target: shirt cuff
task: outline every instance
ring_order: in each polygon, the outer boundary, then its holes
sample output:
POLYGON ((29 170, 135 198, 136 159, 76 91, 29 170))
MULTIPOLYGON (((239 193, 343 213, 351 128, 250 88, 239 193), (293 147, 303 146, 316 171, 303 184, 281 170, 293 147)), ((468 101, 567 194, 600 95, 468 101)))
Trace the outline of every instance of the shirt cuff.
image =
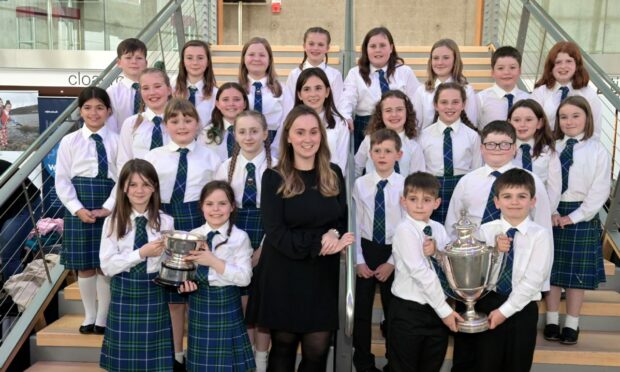
POLYGON ((443 301, 442 306, 441 304, 438 308, 434 309, 438 316, 442 319, 443 319, 448 316, 453 312, 453 309, 446 303, 448 302, 443 301))
POLYGON ((78 210, 79 211, 81 209, 85 208, 84 207, 81 202, 77 201, 79 200, 75 200, 68 203, 67 203, 66 207, 71 214, 71 215, 75 216, 78 210))
POLYGON ((504 317, 508 318, 513 315, 517 312, 517 308, 510 304, 509 300, 507 300, 499 307, 499 311, 504 315, 504 317))
POLYGON ((130 253, 129 258, 134 265, 137 264, 143 260, 147 259, 145 257, 144 259, 140 257, 139 249, 135 249, 130 253))
POLYGON ((114 196, 110 196, 104 203, 102 206, 103 209, 106 209, 111 212, 115 204, 115 198, 114 196))
POLYGON ((568 215, 571 220, 574 224, 584 221, 585 217, 585 215, 581 209, 579 208, 569 214, 568 215))

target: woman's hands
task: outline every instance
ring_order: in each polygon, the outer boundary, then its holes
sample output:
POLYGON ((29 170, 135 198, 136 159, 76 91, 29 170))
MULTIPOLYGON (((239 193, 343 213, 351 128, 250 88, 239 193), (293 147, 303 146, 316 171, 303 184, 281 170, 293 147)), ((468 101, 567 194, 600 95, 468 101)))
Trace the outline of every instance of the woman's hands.
POLYGON ((354 242, 354 237, 353 233, 349 232, 345 233, 339 239, 334 231, 331 230, 323 235, 322 243, 322 247, 319 255, 324 256, 331 255, 340 252, 348 246, 354 242))

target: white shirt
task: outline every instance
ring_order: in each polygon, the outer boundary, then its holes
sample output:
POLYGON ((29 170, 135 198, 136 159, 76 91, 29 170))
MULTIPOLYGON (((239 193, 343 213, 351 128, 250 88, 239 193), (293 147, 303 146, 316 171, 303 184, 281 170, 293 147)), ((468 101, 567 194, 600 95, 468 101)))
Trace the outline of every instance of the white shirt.
MULTIPOLYGON (((423 244, 426 238, 423 229, 427 224, 416 220, 407 215, 396 228, 393 240, 393 255, 395 264, 394 279, 392 286, 392 293, 397 297, 422 304, 429 304, 441 319, 451 314, 453 310, 448 304, 439 279, 430 262, 430 258, 425 256, 423 252, 423 244)), ((430 220, 428 224, 432 230, 432 236, 436 243, 436 248, 441 251, 450 241, 443 226, 436 221, 430 220)))
POLYGON ((200 131, 197 141, 211 150, 218 156, 221 161, 224 161, 229 158, 228 153, 227 142, 229 134, 228 128, 234 125, 225 119, 223 119, 224 127, 222 134, 221 142, 219 144, 214 141, 209 139, 207 135, 213 126, 210 122, 205 128, 200 131))
MULTIPOLYGON (((417 88, 412 102, 418 122, 418 126, 420 131, 434 122, 435 112, 433 101, 436 89, 442 82, 438 78, 435 82, 435 89, 430 92, 426 90, 424 84, 417 88)), ((476 125, 478 112, 477 103, 474 88, 468 84, 464 86, 466 93, 465 111, 469 120, 476 125)), ((448 78, 445 82, 451 82, 452 78, 448 78)))
MULTIPOLYGON (((222 274, 218 274, 214 269, 210 268, 208 272, 209 285, 217 287, 230 286, 238 286, 243 287, 249 285, 252 277, 252 269, 251 258, 254 251, 251 246, 250 240, 246 232, 233 225, 230 236, 226 236, 230 221, 216 230, 220 233, 215 235, 212 241, 213 248, 227 239, 226 243, 219 246, 213 252, 216 257, 225 262, 225 269, 222 274)), ((216 229, 211 228, 207 222, 206 224, 190 232, 200 234, 206 237, 209 232, 216 229)))
MULTIPOLYGON (((548 284, 553 261, 553 239, 550 231, 527 218, 514 228, 518 229, 514 236, 513 245, 512 291, 505 302, 499 307, 499 311, 507 318, 521 310, 532 301, 537 301, 541 299, 541 291, 548 290, 548 284)), ((513 226, 502 218, 501 218, 482 225, 477 233, 480 239, 490 246, 495 246, 496 235, 504 235, 513 226)), ((491 281, 496 282, 499 277, 501 265, 491 275, 491 281)), ((506 253, 499 253, 502 260, 506 258, 506 253)))
POLYGON ((504 96, 508 94, 513 94, 513 105, 518 101, 529 98, 530 94, 515 87, 509 92, 494 84, 493 86, 477 93, 478 118, 476 122, 474 122, 481 131, 488 123, 497 120, 507 120, 508 112, 508 99, 504 96))
POLYGON ((119 173, 124 164, 131 159, 143 159, 150 150, 152 136, 152 132, 154 127, 153 119, 157 116, 162 120, 160 126, 162 134, 163 145, 169 144, 170 138, 163 122, 163 115, 157 115, 151 110, 147 108, 144 113, 130 116, 123 124, 121 130, 118 153, 117 160, 117 166, 119 173), (136 121, 139 115, 143 116, 140 124, 136 128, 136 121))
POLYGON ((327 137, 327 141, 331 156, 331 162, 337 164, 341 169, 342 173, 346 175, 346 171, 349 152, 350 134, 347 123, 343 121, 340 117, 334 114, 335 124, 334 128, 328 128, 324 115, 324 111, 319 115, 326 129, 327 137))
MULTIPOLYGON (((472 170, 482 166, 482 157, 480 147, 480 137, 477 132, 468 127, 459 120, 449 126, 453 129, 450 135, 452 139, 452 143, 453 165, 454 175, 462 175, 467 173, 472 170)), ((439 177, 444 177, 444 171, 443 147, 444 139, 444 130, 449 127, 439 119, 437 122, 424 129, 419 139, 420 146, 422 147, 427 171, 432 174, 439 177)))
POLYGON ((106 89, 106 91, 110 98, 112 109, 112 114, 108 122, 115 123, 115 129, 116 133, 120 133, 121 127, 120 127, 125 121, 129 117, 134 114, 134 98, 136 91, 132 88, 132 84, 137 83, 125 76, 121 80, 116 82, 106 89))
MULTIPOLYGON (((611 182, 610 178, 611 170, 610 160, 608 152, 600 142, 596 139, 592 138, 587 140, 581 140, 573 147, 573 163, 569 170, 568 188, 561 196, 561 201, 571 202, 574 201, 583 201, 580 207, 568 215, 574 223, 590 220, 595 217, 610 195, 611 187, 611 182)), ((560 155, 566 145, 566 141, 570 138, 566 136, 564 139, 556 141, 556 149, 560 155)), ((583 138, 582 134, 575 139, 583 138)))
MULTIPOLYGON (((556 112, 561 102, 561 95, 560 84, 556 82, 555 86, 549 89, 544 85, 535 88, 530 97, 541 104, 547 117, 552 131, 555 127, 556 121, 556 112)), ((594 123, 594 137, 600 138, 602 125, 602 119, 601 114, 602 110, 601 103, 597 95, 596 89, 591 86, 587 86, 580 89, 574 89, 571 83, 566 86, 569 88, 568 96, 581 96, 585 98, 591 106, 594 123)))
MULTIPOLYGON (((330 85, 330 90, 335 103, 338 104, 344 89, 343 86, 343 79, 340 71, 328 65, 324 62, 317 66, 313 66, 306 60, 303 65, 303 70, 315 67, 321 68, 326 74, 330 85)), ((290 72, 287 79, 286 86, 289 92, 293 94, 296 93, 296 87, 297 81, 302 71, 298 66, 290 72)))
POLYGON ((545 185, 550 201, 550 207, 552 211, 556 210, 560 199, 562 183, 561 172, 561 163, 559 159, 559 153, 550 150, 549 147, 545 147, 539 156, 534 159, 532 155, 534 146, 534 139, 524 142, 518 139, 516 140, 517 154, 513 162, 517 167, 522 168, 522 157, 523 153, 520 147, 522 144, 526 143, 530 145, 530 154, 532 157, 532 172, 537 175, 545 185))
MULTIPOLYGON (((375 200, 375 196, 377 191, 377 183, 383 179, 374 171, 372 172, 356 179, 352 195, 356 209, 356 223, 358 228, 356 236, 357 244, 356 255, 357 253, 357 264, 361 264, 366 263, 362 252, 361 241, 362 238, 373 241, 373 231, 375 200)), ((403 192, 405 177, 393 171, 387 179, 387 183, 383 190, 384 194, 385 208, 385 244, 392 244, 392 238, 395 228, 404 216, 400 201, 403 192)), ((393 263, 392 256, 387 261, 393 263)))
MULTIPOLYGON (((461 178, 457 184, 450 202, 445 223, 446 229, 449 235, 455 237, 455 233, 453 226, 460 218, 460 211, 465 209, 471 222, 479 226, 483 217, 487 202, 492 186, 496 179, 491 173, 497 170, 502 173, 516 167, 513 163, 509 163, 497 169, 494 169, 487 165, 481 167, 472 171, 461 178)), ((543 183, 536 175, 530 172, 534 178, 536 191, 536 203, 534 208, 530 211, 530 215, 536 223, 550 230, 552 229, 551 218, 551 212, 549 198, 543 183)))
MULTIPOLYGON (((218 158, 213 152, 195 141, 185 147, 190 150, 187 155, 187 176, 184 200, 185 203, 199 200, 201 191, 204 185, 213 179, 220 162, 218 158)), ((168 145, 153 149, 146 154, 145 159, 155 166, 159 178, 161 199, 162 203, 170 203, 172 192, 174 188, 180 155, 177 151, 180 147, 175 143, 171 141, 168 145)))
POLYGON ((261 82, 262 112, 266 119, 269 131, 278 130, 289 112, 293 108, 294 102, 293 97, 291 93, 285 85, 281 85, 282 93, 279 97, 275 97, 271 90, 267 85, 267 76, 259 80, 255 80, 248 76, 249 86, 248 100, 250 109, 254 110, 254 100, 256 88, 252 85, 256 82, 261 82))
MULTIPOLYGON (((141 258, 139 252, 139 248, 134 250, 135 232, 136 231, 135 218, 143 216, 148 219, 148 212, 141 214, 133 209, 130 216, 131 228, 121 239, 117 238, 115 233, 111 233, 115 226, 111 226, 111 216, 107 217, 104 222, 102 231, 101 244, 99 255, 100 259, 100 266, 104 274, 111 277, 122 272, 128 272, 136 265, 146 260, 147 266, 147 273, 151 273, 158 272, 160 269, 162 256, 154 257, 141 258)), ((161 223, 159 232, 152 228, 147 221, 146 229, 148 242, 161 239, 161 231, 174 230, 173 218, 160 211, 160 217, 161 223)))
MULTIPOLYGON (((371 83, 369 87, 359 73, 359 66, 351 68, 344 82, 344 91, 338 106, 339 112, 347 119, 352 119, 354 115, 361 116, 369 116, 374 112, 376 104, 380 101, 382 94, 379 79, 378 70, 371 65, 369 76, 371 83)), ((412 100, 415 92, 420 84, 411 68, 405 65, 397 65, 393 75, 388 78, 387 73, 387 65, 381 69, 385 72, 385 76, 391 90, 399 90, 404 93, 412 100)))
MULTIPOLYGON (((210 98, 206 98, 203 94, 204 80, 201 80, 194 84, 192 84, 189 80, 186 82, 187 90, 187 96, 189 100, 189 88, 192 87, 197 89, 195 95, 196 109, 199 115, 200 123, 200 128, 204 128, 210 121, 212 112, 215 107, 215 99, 218 89, 217 87, 213 87, 210 98)), ((174 92, 176 88, 176 78, 172 84, 172 91, 174 92)))
MULTIPOLYGON (((56 166, 55 187, 58 198, 73 216, 84 207, 79 200, 71 179, 78 176, 92 178, 96 177, 98 172, 98 160, 95 140, 89 137, 96 132, 91 132, 85 125, 80 129, 66 135, 60 142, 57 154, 56 166)), ((108 167, 108 178, 117 181, 116 155, 118 151, 118 135, 104 126, 96 133, 100 135, 106 151, 108 167)), ((111 211, 115 204, 114 189, 111 194, 101 207, 111 211)))
MULTIPOLYGON (((425 171, 426 169, 425 161, 423 151, 421 147, 416 140, 406 137, 404 130, 398 134, 401 140, 402 146, 402 158, 398 161, 400 173, 405 177, 410 174, 419 171, 425 171)), ((355 163, 355 174, 357 178, 362 175, 364 168, 368 174, 369 173, 375 170, 374 164, 370 156, 371 145, 370 142, 370 136, 366 135, 354 157, 355 163)))
MULTIPOLYGON (((246 165, 251 162, 255 165, 255 182, 257 190, 257 195, 256 199, 257 207, 260 207, 262 180, 262 174, 268 167, 267 163, 266 152, 263 150, 251 160, 246 159, 244 155, 240 152, 237 158, 231 182, 230 183, 234 191, 236 203, 238 208, 242 207, 243 192, 245 187, 245 182, 247 175, 246 165)), ((228 159, 219 166, 215 175, 215 180, 221 180, 228 181, 228 175, 231 159, 228 159)), ((272 167, 277 164, 277 160, 272 158, 272 167)))

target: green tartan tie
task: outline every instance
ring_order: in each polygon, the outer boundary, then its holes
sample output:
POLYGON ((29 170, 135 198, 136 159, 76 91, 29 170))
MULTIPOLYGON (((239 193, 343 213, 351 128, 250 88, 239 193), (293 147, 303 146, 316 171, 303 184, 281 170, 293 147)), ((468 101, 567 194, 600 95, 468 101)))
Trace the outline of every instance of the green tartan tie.
MULTIPOLYGON (((430 260, 432 264, 433 268, 437 275, 440 281, 440 283, 444 292, 453 295, 453 293, 450 287, 447 279, 443 270, 442 270, 440 265, 436 258, 430 255, 430 260)), ((423 232, 426 236, 432 237, 432 228, 428 225, 424 227, 423 232)))
POLYGON ((573 152, 575 144, 579 141, 572 138, 567 140, 566 146, 563 150, 560 155, 561 168, 562 174, 562 194, 568 189, 569 175, 569 170, 573 163, 573 152))
POLYGON ((504 269, 501 274, 498 280, 496 287, 496 292, 503 295, 507 296, 511 293, 512 289, 512 277, 514 257, 514 239, 516 232, 519 230, 515 228, 510 228, 506 233, 507 236, 512 239, 510 243, 509 253, 505 254, 506 262, 504 269))
MULTIPOLYGON (((142 102, 140 91, 140 86, 138 82, 132 84, 132 89, 136 90, 135 91, 134 96, 133 113, 134 115, 138 113, 141 105, 141 100, 142 102)), ((121 122, 119 125, 122 124, 121 122)))
POLYGON ((189 99, 190 103, 195 106, 196 104, 196 93, 198 90, 197 88, 193 87, 189 87, 189 99))
POLYGON ((446 127, 443 132, 444 136, 443 147, 444 174, 444 176, 450 177, 454 175, 453 158, 453 150, 451 132, 454 130, 450 127, 446 127))
POLYGON ((386 180, 382 180, 377 183, 377 188, 375 196, 374 214, 373 223, 373 241, 378 244, 385 244, 386 223, 385 216, 385 202, 384 189, 388 181, 386 180))
MULTIPOLYGON (((134 250, 138 250, 146 244, 148 243, 148 237, 146 229, 147 219, 143 216, 139 216, 134 219, 135 225, 134 250)), ((146 261, 135 266, 130 270, 133 272, 146 272, 146 261)))
POLYGON ((108 174, 108 163, 106 150, 101 136, 95 133, 90 136, 95 142, 96 146, 98 166, 97 178, 107 178, 108 174))
POLYGON ((183 203, 185 194, 187 177, 187 155, 189 151, 187 148, 180 148, 177 150, 180 154, 179 161, 175 181, 173 192, 172 191, 171 203, 183 203))

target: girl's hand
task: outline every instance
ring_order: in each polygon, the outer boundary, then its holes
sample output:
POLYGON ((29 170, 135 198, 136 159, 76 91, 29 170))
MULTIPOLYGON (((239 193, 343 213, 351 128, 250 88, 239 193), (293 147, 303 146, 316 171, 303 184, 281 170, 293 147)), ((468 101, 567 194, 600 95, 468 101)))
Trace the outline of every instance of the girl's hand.
POLYGON ((203 266, 212 266, 217 258, 210 250, 206 249, 207 250, 194 250, 190 251, 188 255, 184 257, 184 260, 194 262, 203 266))
POLYGON ((423 250, 424 256, 428 257, 429 256, 433 256, 435 253, 436 248, 435 241, 435 240, 429 237, 426 237, 424 242, 423 245, 423 250))
POLYGON ((453 311, 451 314, 446 317, 442 319, 443 323, 453 332, 457 332, 458 328, 457 321, 463 321, 463 318, 457 313, 453 311))
POLYGON ((505 253, 509 251, 510 249, 510 244, 513 238, 509 238, 507 235, 501 234, 496 237, 496 246, 499 252, 505 253))
POLYGON ((84 223, 86 223, 91 224, 96 222, 96 216, 94 216, 92 212, 84 208, 82 208, 76 212, 76 216, 84 223))
POLYGON ((552 215, 552 226, 556 227, 560 226, 560 221, 561 217, 558 213, 552 215))
POLYGON ((496 309, 492 311, 491 311, 488 316, 489 328, 490 330, 494 329, 503 323, 506 319, 506 317, 498 310, 500 309, 496 309))
POLYGON ((101 209, 97 209, 92 211, 93 216, 97 218, 103 218, 109 216, 111 213, 112 212, 107 209, 103 208, 101 209))
POLYGON ((193 292, 197 290, 197 286, 195 282, 187 280, 178 287, 178 292, 180 293, 184 293, 193 292))
POLYGON ((566 226, 571 225, 574 223, 570 218, 569 216, 561 216, 559 220, 559 225, 562 229, 566 226))
POLYGON ((391 264, 386 262, 386 263, 381 264, 375 271, 375 278, 381 282, 385 282, 390 276, 393 273, 394 269, 394 265, 391 264))
POLYGON ((141 258, 150 257, 159 257, 163 252, 165 246, 164 245, 163 240, 159 239, 160 240, 154 240, 144 245, 139 249, 139 253, 141 258))
POLYGON ((256 267, 259 261, 262 251, 262 245, 256 250, 255 250, 252 256, 252 267, 256 267))
POLYGON ((353 133, 354 127, 354 123, 352 119, 346 119, 346 122, 348 127, 351 133, 352 131, 353 133))

